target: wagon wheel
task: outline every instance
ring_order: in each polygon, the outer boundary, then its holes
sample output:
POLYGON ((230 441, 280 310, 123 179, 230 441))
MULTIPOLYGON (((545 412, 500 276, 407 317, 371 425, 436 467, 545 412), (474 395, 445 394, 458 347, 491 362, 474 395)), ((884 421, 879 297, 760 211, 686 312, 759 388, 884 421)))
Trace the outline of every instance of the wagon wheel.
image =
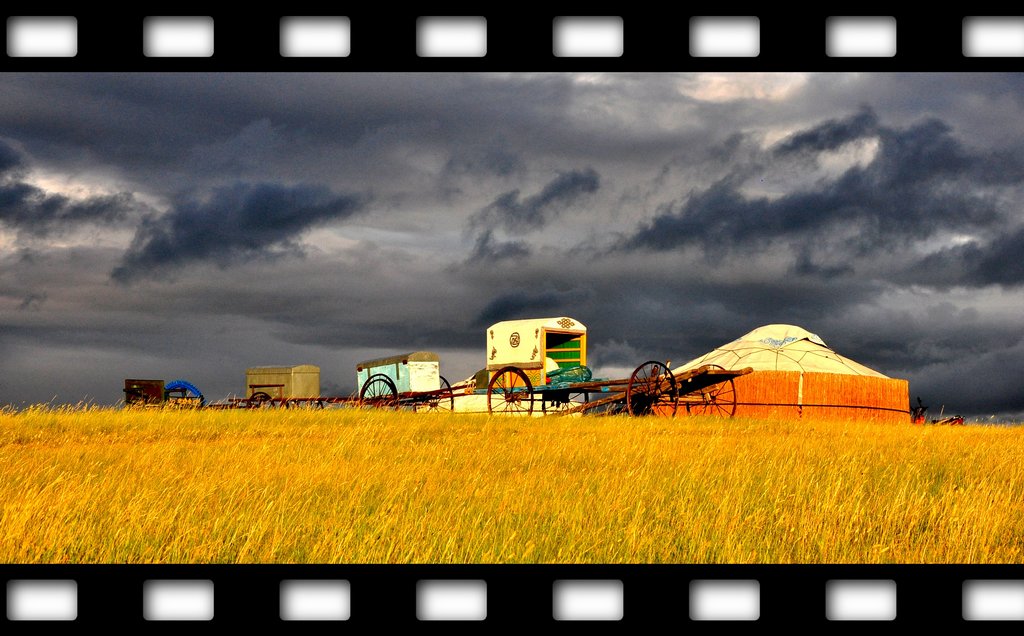
POLYGON ((488 405, 488 413, 501 413, 515 415, 532 415, 534 400, 532 384, 524 372, 515 367, 508 366, 501 369, 493 376, 488 385, 487 395, 488 405))
POLYGON ((654 414, 674 416, 676 412, 678 401, 677 385, 673 376, 666 365, 657 361, 648 361, 639 366, 632 374, 627 385, 626 394, 626 410, 631 415, 645 415, 654 414))
POLYGON ((360 401, 360 406, 369 406, 381 408, 397 408, 398 404, 398 392, 395 384, 389 377, 383 374, 375 374, 367 379, 361 388, 359 397, 360 401))
POLYGON ((248 398, 247 402, 248 408, 263 408, 272 406, 272 398, 268 393, 260 391, 261 392, 255 392, 248 398))
POLYGON ((443 376, 439 376, 440 384, 439 391, 431 396, 426 403, 426 410, 429 412, 449 412, 454 411, 454 394, 448 381, 443 376))
MULTIPOLYGON (((685 404, 687 413, 699 415, 712 415, 726 417, 732 417, 736 409, 736 394, 735 387, 732 377, 728 380, 712 385, 701 390, 687 395, 681 398, 685 404)), ((724 369, 718 365, 709 365, 718 369, 724 369)))

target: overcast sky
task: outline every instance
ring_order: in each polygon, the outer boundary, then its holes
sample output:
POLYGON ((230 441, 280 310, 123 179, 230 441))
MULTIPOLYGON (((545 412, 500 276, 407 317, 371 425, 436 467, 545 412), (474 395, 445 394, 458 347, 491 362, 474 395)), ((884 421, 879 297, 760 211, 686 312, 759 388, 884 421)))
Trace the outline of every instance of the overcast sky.
POLYGON ((319 364, 324 395, 354 391, 356 362, 417 349, 438 352, 445 377, 461 380, 485 365, 484 328, 498 320, 567 315, 589 326, 590 361, 599 376, 617 374, 652 358, 683 363, 760 325, 789 322, 816 333, 838 352, 909 384, 932 409, 972 416, 1024 417, 1024 76, 985 74, 284 74, 0 74, 0 403, 118 401, 125 378, 189 379, 212 400, 243 393, 247 366, 319 364))

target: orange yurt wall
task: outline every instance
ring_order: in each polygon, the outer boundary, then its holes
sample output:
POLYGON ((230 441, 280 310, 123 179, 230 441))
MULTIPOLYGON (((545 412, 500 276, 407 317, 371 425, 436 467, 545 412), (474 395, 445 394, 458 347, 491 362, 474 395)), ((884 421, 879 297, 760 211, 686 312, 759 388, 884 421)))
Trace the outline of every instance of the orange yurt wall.
POLYGON ((757 371, 735 378, 736 416, 765 417, 819 417, 829 419, 851 419, 898 423, 909 423, 909 396, 908 381, 901 379, 820 373, 804 373, 796 371, 757 371))
POLYGON ((749 374, 737 377, 734 381, 735 387, 735 397, 737 404, 735 416, 770 417, 784 416, 789 417, 799 417, 800 413, 798 403, 801 371, 756 371, 749 374))
POLYGON ((898 423, 910 423, 908 380, 900 379, 830 374, 804 373, 803 410, 804 416, 812 415, 832 419, 851 419, 898 423))

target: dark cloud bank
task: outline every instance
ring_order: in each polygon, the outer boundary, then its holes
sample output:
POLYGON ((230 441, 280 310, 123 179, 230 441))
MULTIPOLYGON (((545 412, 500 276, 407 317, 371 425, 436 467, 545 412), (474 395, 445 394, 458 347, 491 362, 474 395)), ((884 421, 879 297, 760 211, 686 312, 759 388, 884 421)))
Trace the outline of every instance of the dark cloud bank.
MULTIPOLYGON (((835 179, 773 198, 747 195, 742 189, 757 166, 741 165, 709 187, 662 207, 654 218, 625 241, 626 249, 665 251, 694 244, 710 255, 788 246, 796 256, 793 273, 831 276, 854 273, 854 264, 875 254, 908 248, 945 231, 984 234, 1009 225, 1012 218, 991 193, 992 188, 1016 188, 1024 177, 1024 165, 1019 154, 991 154, 965 148, 945 122, 930 119, 900 130, 882 125, 872 111, 864 111, 845 119, 831 120, 792 136, 765 152, 759 160, 765 164, 810 158, 857 141, 877 138, 877 152, 867 165, 851 167, 835 179), (842 263, 842 267, 815 262, 814 244, 826 244, 843 252, 839 258, 833 253, 829 259, 842 263), (857 231, 855 237, 837 244, 829 235, 838 228, 851 226, 857 231)), ((907 269, 903 282, 914 273, 922 275, 915 282, 941 286, 968 282, 974 284, 1019 284, 1022 270, 1019 259, 1005 259, 1022 230, 1006 235, 998 232, 965 246, 947 249, 907 269)))
POLYGON ((0 223, 31 236, 41 237, 87 224, 105 225, 126 220, 134 211, 146 208, 139 204, 131 193, 124 193, 73 200, 65 195, 50 193, 26 181, 25 176, 26 163, 22 155, 0 139, 0 223))
POLYGON ((473 217, 471 223, 475 226, 499 226, 511 232, 522 232, 540 229, 556 216, 578 202, 583 195, 596 192, 600 185, 600 177, 592 167, 584 170, 561 173, 544 186, 539 193, 525 197, 517 190, 505 192, 473 217))
POLYGON ((330 221, 344 220, 364 207, 365 199, 355 195, 336 195, 324 187, 310 186, 284 186, 270 183, 240 184, 215 190, 207 199, 190 198, 177 202, 174 207, 163 215, 144 220, 122 261, 112 272, 112 278, 120 282, 127 282, 197 262, 208 262, 224 267, 247 260, 263 258, 283 253, 301 253, 296 239, 308 229, 330 221))
POLYGON ((496 237, 496 229, 503 229, 506 234, 516 237, 538 231, 581 202, 585 197, 598 191, 600 187, 600 175, 592 168, 559 173, 537 193, 523 197, 519 189, 504 192, 470 218, 469 227, 478 230, 472 251, 466 261, 469 265, 509 259, 522 259, 531 256, 531 251, 526 242, 519 238, 503 240, 496 237))

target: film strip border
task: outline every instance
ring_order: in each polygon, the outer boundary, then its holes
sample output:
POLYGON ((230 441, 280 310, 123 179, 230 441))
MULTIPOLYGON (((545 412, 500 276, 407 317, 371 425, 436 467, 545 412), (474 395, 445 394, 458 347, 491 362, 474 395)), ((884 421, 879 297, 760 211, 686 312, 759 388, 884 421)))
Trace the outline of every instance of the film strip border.
POLYGON ((473 70, 510 71, 562 70, 585 71, 716 71, 849 70, 856 71, 1017 70, 1024 58, 1024 16, 1007 16, 972 5, 973 15, 947 15, 933 11, 894 15, 862 6, 833 9, 831 13, 781 15, 765 14, 763 5, 729 7, 732 15, 716 15, 715 7, 687 7, 688 15, 667 15, 660 11, 601 16, 515 12, 481 15, 418 15, 399 11, 357 10, 342 16, 263 16, 245 11, 209 15, 199 7, 173 7, 175 15, 157 11, 146 14, 84 13, 79 5, 47 7, 49 16, 38 16, 34 7, 23 4, 6 9, 5 55, 0 58, 0 70, 57 70, 390 71, 473 70))
POLYGON ((353 627, 419 626, 456 621, 508 626, 577 624, 672 625, 687 632, 721 628, 723 622, 765 625, 871 623, 895 625, 938 623, 948 626, 1024 620, 1024 581, 1020 567, 995 565, 956 566, 944 565, 881 566, 833 565, 712 566, 700 565, 388 565, 299 566, 295 565, 208 566, 186 565, 62 565, 30 566, 0 565, 7 587, 4 631, 35 627, 42 621, 80 624, 152 624, 156 622, 277 625, 340 622, 353 627))
MULTIPOLYGON (((694 630, 721 629, 722 620, 772 625, 833 624, 838 620, 883 622, 899 626, 937 623, 955 626, 971 621, 1024 620, 1024 570, 1015 565, 859 566, 854 565, 752 566, 663 565, 521 566, 424 565, 420 566, 0 565, 5 585, 2 632, 37 629, 41 620, 67 621, 75 625, 146 624, 156 620, 216 625, 344 622, 345 627, 420 626, 453 620, 505 625, 608 623, 616 625, 659 624, 694 630), (867 600, 848 616, 841 610, 850 595, 867 600), (311 612, 303 604, 318 597, 328 599, 311 612), (170 601, 170 611, 161 610, 160 598, 170 601)), ((209 36, 201 48, 176 55, 147 55, 146 20, 169 13, 84 15, 80 6, 47 6, 51 24, 72 32, 73 46, 40 55, 11 55, 18 18, 38 16, 33 6, 8 6, 0 71, 66 70, 385 71, 561 71, 773 71, 777 70, 930 71, 1019 70, 1024 58, 1024 18, 989 19, 1000 12, 972 5, 975 15, 892 14, 861 6, 827 14, 769 15, 758 5, 731 7, 727 22, 746 30, 746 44, 732 51, 694 51, 700 19, 719 14, 686 7, 694 15, 672 16, 654 12, 609 16, 611 46, 599 54, 559 54, 557 38, 560 21, 569 14, 506 13, 481 16, 419 15, 380 11, 350 12, 331 23, 345 32, 330 51, 310 55, 288 50, 289 16, 261 16, 248 13, 208 14, 200 7, 173 7, 178 17, 197 16, 209 36), (867 13, 878 18, 887 48, 865 55, 836 55, 830 49, 830 18, 867 13), (426 17, 451 17, 475 34, 466 50, 436 55, 422 50, 426 17), (992 52, 972 29, 995 25, 997 39, 1000 24, 1009 27, 1009 46, 992 52)))

